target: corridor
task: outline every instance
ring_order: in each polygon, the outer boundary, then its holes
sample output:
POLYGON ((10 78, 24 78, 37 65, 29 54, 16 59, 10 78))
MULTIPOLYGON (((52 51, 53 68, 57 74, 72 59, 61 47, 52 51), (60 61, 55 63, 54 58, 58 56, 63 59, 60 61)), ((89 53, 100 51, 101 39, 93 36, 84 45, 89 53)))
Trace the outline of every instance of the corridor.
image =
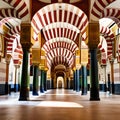
POLYGON ((50 90, 45 93, 43 93, 38 96, 32 96, 31 92, 30 95, 30 100, 28 101, 18 101, 19 97, 19 93, 11 93, 11 95, 0 96, 0 120, 114 120, 120 118, 120 96, 116 95, 109 95, 109 93, 105 93, 101 92, 100 95, 100 101, 89 101, 89 96, 90 98, 89 91, 87 95, 81 95, 81 92, 75 92, 72 90, 57 89, 55 90, 50 90))

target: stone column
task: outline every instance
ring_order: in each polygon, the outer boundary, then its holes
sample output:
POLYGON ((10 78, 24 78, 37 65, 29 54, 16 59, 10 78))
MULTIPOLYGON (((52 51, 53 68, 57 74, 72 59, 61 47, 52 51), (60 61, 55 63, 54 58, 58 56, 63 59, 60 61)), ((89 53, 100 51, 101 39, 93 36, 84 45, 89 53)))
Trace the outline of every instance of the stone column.
POLYGON ((9 86, 9 66, 11 58, 11 55, 7 55, 6 58, 6 75, 5 88, 5 94, 9 94, 10 91, 9 86))
POLYGON ((29 49, 25 47, 27 46, 22 46, 23 50, 23 57, 22 70, 21 84, 20 89, 20 95, 19 99, 20 101, 24 101, 29 100, 29 85, 28 72, 28 59, 29 49))
POLYGON ((29 83, 28 68, 28 62, 29 64, 28 60, 29 50, 30 49, 32 45, 31 40, 31 27, 30 23, 22 23, 21 26, 20 42, 22 46, 23 52, 23 56, 22 69, 21 84, 20 89, 20 93, 19 100, 22 101, 27 101, 29 98, 29 83))
POLYGON ((77 68, 76 73, 76 92, 79 92, 80 90, 80 79, 79 70, 77 68))
POLYGON ((16 81, 17 83, 17 71, 20 66, 19 65, 15 65, 15 77, 14 88, 14 92, 18 91, 17 90, 16 81))
POLYGON ((100 34, 99 29, 100 29, 99 26, 99 22, 90 22, 88 26, 88 31, 89 29, 88 33, 88 37, 89 41, 88 39, 88 44, 90 52, 90 59, 91 57, 90 62, 90 83, 91 81, 90 90, 90 100, 94 100, 96 101, 100 100, 99 95, 99 90, 98 75, 98 67, 97 56, 97 52, 96 54, 97 50, 97 47, 100 41, 99 39, 100 37, 98 36, 100 36, 99 32, 100 34))
POLYGON ((106 73, 106 65, 103 66, 104 68, 103 67, 104 71, 105 81, 104 86, 104 92, 107 92, 107 86, 106 73))
POLYGON ((38 65, 34 65, 33 76, 33 89, 32 94, 34 95, 38 95, 38 65))
POLYGON ((76 75, 74 69, 73 71, 73 89, 75 92, 76 88, 76 75))
POLYGON ((111 67, 111 90, 113 91, 111 91, 113 95, 115 93, 114 80, 114 60, 112 60, 110 61, 111 67))
POLYGON ((91 81, 90 90, 90 100, 100 100, 99 95, 99 89, 98 74, 98 69, 97 56, 97 52, 96 54, 97 50, 95 48, 94 50, 90 50, 91 55, 89 56, 91 56, 90 65, 91 65, 90 70, 90 83, 91 81))
POLYGON ((87 71, 86 66, 82 66, 81 70, 82 68, 81 72, 82 70, 82 80, 81 89, 81 93, 82 95, 86 95, 87 93, 87 71))
POLYGON ((47 91, 47 71, 44 70, 44 91, 47 91))
POLYGON ((40 85, 40 92, 43 93, 44 93, 44 70, 41 70, 41 74, 40 85))

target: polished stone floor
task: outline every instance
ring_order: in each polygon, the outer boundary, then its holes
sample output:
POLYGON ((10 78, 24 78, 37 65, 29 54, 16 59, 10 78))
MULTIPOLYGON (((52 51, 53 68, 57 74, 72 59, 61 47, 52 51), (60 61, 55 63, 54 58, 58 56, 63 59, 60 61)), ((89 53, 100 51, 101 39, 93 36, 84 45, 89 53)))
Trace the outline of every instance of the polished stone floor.
POLYGON ((43 94, 41 94, 38 96, 32 96, 30 92, 30 100, 28 101, 18 101, 19 97, 19 93, 11 93, 11 95, 4 96, 0 96, 0 120, 119 120, 120 118, 120 95, 109 95, 109 93, 100 93, 100 101, 89 101, 89 93, 86 95, 82 96, 80 92, 77 93, 71 90, 67 90, 60 89, 56 90, 50 90, 43 94))

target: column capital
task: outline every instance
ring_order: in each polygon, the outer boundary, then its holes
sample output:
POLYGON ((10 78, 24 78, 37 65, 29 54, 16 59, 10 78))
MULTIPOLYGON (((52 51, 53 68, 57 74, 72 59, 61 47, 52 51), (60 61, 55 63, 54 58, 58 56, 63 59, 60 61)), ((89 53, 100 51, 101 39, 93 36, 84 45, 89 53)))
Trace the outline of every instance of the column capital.
POLYGON ((21 37, 20 42, 21 44, 23 49, 29 50, 31 47, 33 43, 32 44, 31 33, 31 24, 29 23, 21 23, 21 30, 20 39, 21 37))
POLYGON ((26 50, 26 51, 30 51, 30 49, 32 45, 31 43, 21 43, 23 51, 26 50))
POLYGON ((39 63, 33 63, 32 62, 33 66, 35 66, 39 67, 39 63))
POLYGON ((88 29, 89 30, 88 33, 88 37, 89 41, 88 39, 88 45, 90 49, 94 49, 97 48, 97 47, 99 43, 99 32, 100 34, 99 29, 99 22, 89 22, 88 29))

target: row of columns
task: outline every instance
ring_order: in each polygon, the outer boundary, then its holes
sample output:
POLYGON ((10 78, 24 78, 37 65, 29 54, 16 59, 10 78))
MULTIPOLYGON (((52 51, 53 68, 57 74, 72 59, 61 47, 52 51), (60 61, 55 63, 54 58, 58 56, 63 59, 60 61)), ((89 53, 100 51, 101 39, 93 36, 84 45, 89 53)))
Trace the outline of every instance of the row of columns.
MULTIPOLYGON (((97 55, 96 50, 92 50, 90 51, 91 55, 90 55, 91 57, 91 61, 90 65, 93 67, 90 67, 90 100, 100 100, 99 95, 99 89, 98 74, 98 68, 97 57, 96 57, 97 55)), ((81 69, 77 70, 74 71, 73 84, 73 90, 76 90, 74 91, 79 92, 81 89, 81 95, 86 95, 88 90, 87 77, 87 71, 86 66, 82 66, 81 69)))
MULTIPOLYGON (((29 28, 30 26, 25 25, 25 26, 23 25, 21 29, 21 42, 23 50, 23 59, 22 70, 21 87, 20 92, 20 96, 19 100, 28 100, 29 96, 29 91, 28 82, 29 84, 28 77, 28 53, 31 46, 30 37, 30 36, 27 32, 29 31, 30 33, 29 28), (26 44, 26 37, 28 40, 28 44, 26 44)), ((94 33, 94 28, 96 33, 96 27, 99 34, 98 24, 90 24, 89 29, 91 29, 93 33, 92 33, 93 35, 89 36, 90 39, 92 39, 90 43, 89 42, 89 47, 93 48, 91 50, 90 48, 91 58, 90 62, 91 61, 90 65, 91 65, 90 69, 90 73, 91 79, 90 77, 91 82, 90 87, 90 100, 100 100, 99 95, 98 77, 98 71, 97 58, 96 47, 92 46, 91 42, 97 38, 98 40, 99 35, 94 35, 94 33), (90 37, 92 36, 95 36, 95 38, 90 37)), ((82 66, 81 70, 76 70, 74 73, 74 90, 79 91, 80 91, 80 82, 79 78, 80 72, 82 75, 82 81, 81 88, 82 94, 86 94, 87 92, 87 87, 86 80, 87 82, 86 73, 86 67, 84 66, 82 66)), ((41 75, 40 88, 40 92, 44 92, 45 89, 46 91, 46 74, 42 69, 41 71, 41 75)), ((37 87, 38 77, 37 72, 35 72, 33 73, 37 75, 34 75, 33 86, 33 94, 38 94, 37 89, 38 89, 37 87)), ((36 71, 36 65, 34 70, 36 71)))
POLYGON ((34 71, 33 78, 33 93, 31 94, 36 95, 38 95, 39 86, 38 88, 39 84, 38 84, 40 80, 40 92, 43 93, 45 92, 43 91, 47 91, 47 83, 46 85, 47 77, 46 79, 47 75, 46 77, 46 71, 44 70, 39 70, 38 66, 34 66, 34 68, 33 73, 34 71), (38 75, 39 71, 41 73, 40 77, 41 76, 39 81, 39 73, 38 75))
MULTIPOLYGON (((45 70, 39 70, 39 67, 36 65, 34 65, 33 74, 33 83, 32 90, 32 94, 36 96, 37 95, 39 95, 38 91, 39 92, 40 91, 40 93, 45 93, 43 92, 47 91, 47 83, 46 85, 47 81, 46 83, 47 79, 46 72, 45 70), (40 90, 39 88, 39 82, 40 84, 40 90), (41 77, 39 77, 39 72, 40 74, 41 77)), ((21 87, 20 92, 20 96, 19 100, 23 101, 24 100, 28 100, 29 98, 29 81, 27 76, 28 76, 27 72, 26 73, 27 74, 25 74, 22 73, 21 87)), ((26 68, 26 72, 28 69, 28 67, 27 67, 28 63, 24 61, 23 67, 25 67, 26 68)), ((24 70, 24 73, 25 73, 25 70, 23 68, 22 72, 24 70)))
MULTIPOLYGON (((92 50, 90 51, 91 55, 90 54, 91 58, 91 62, 90 65, 92 66, 90 70, 90 100, 100 100, 99 95, 99 90, 98 73, 98 66, 97 59, 96 54, 97 56, 96 50, 92 50)), ((22 74, 21 87, 20 92, 20 96, 19 100, 28 100, 29 96, 29 88, 28 71, 28 53, 27 49, 23 49, 23 54, 24 52, 23 59, 22 74)), ((83 95, 87 94, 87 88, 88 90, 87 81, 87 73, 86 66, 82 66, 80 70, 75 70, 74 73, 74 79, 73 90, 77 91, 78 93, 80 90, 81 88, 81 94, 83 95)), ((39 72, 38 66, 35 65, 34 67, 33 84, 33 95, 38 95, 38 83, 39 79, 38 70, 39 72)), ((47 90, 46 81, 47 81, 46 71, 42 70, 41 71, 40 88, 40 92, 42 93, 47 90)), ((114 87, 112 87, 112 94, 114 91, 114 87)), ((112 84, 114 84, 113 82, 115 81, 112 81, 112 84)), ((112 67, 111 68, 112 70, 112 67)))
MULTIPOLYGON (((28 59, 29 49, 30 49, 32 44, 30 40, 31 40, 30 35, 30 26, 26 24, 24 24, 21 28, 21 43, 23 51, 23 56, 22 71, 21 82, 20 93, 19 100, 28 100, 29 98, 29 84, 28 67, 28 59)), ((91 66, 92 66, 90 70, 91 81, 90 94, 90 100, 101 100, 99 99, 99 95, 98 78, 98 71, 97 62, 96 53, 96 49, 92 49, 91 51, 90 49, 91 57, 91 66)), ((81 91, 82 89, 82 94, 86 94, 87 93, 86 74, 86 68, 84 65, 81 70, 76 70, 74 74, 74 90, 79 91, 80 89, 80 83, 79 78, 80 72, 83 75, 82 80, 81 91)), ((37 66, 34 66, 33 90, 33 95, 38 95, 38 70, 37 66)), ((46 74, 44 70, 41 70, 41 74, 40 87, 40 92, 43 92, 47 90, 46 83, 46 74)))

